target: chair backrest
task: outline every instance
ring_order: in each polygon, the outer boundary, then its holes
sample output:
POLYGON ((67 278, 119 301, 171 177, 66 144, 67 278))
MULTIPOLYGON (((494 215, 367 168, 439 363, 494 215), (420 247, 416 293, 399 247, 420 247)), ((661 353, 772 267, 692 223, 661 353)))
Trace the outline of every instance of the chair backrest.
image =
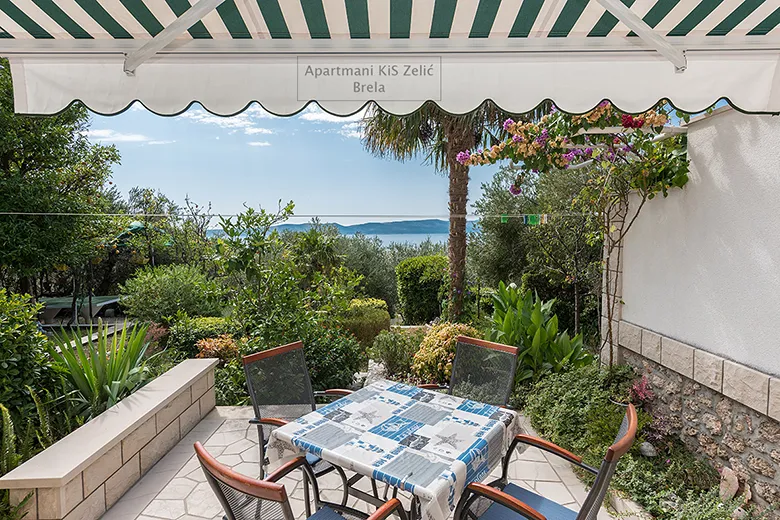
POLYGON ((594 483, 577 516, 577 520, 595 520, 598 515, 601 505, 617 466, 619 460, 632 446, 636 437, 638 421, 636 408, 630 403, 627 408, 622 422, 614 443, 609 447, 600 467, 594 483))
MULTIPOLYGON (((296 419, 317 409, 306 363, 302 341, 293 343, 252 354, 242 358, 249 392, 256 418, 280 418, 288 421, 296 419)), ((265 439, 260 438, 261 445, 265 439)))
POLYGON ((450 394, 489 404, 500 406, 506 406, 513 390, 518 351, 516 347, 500 344, 459 335, 457 339, 456 355, 453 364, 449 388, 450 394))
POLYGON ((286 491, 283 485, 277 483, 253 479, 234 471, 230 468, 218 462, 200 443, 196 441, 195 450, 206 478, 221 504, 228 520, 294 520, 286 491))

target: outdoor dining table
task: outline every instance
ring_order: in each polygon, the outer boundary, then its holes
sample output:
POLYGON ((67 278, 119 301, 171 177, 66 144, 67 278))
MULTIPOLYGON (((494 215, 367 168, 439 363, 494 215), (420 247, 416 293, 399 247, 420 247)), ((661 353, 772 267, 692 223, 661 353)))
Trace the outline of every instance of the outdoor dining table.
MULTIPOLYGON (((412 494, 411 519, 445 520, 456 505, 466 484, 484 480, 501 461, 511 441, 520 429, 517 413, 511 410, 387 380, 380 380, 272 431, 270 435, 266 454, 271 468, 306 451, 332 464, 355 473, 357 478, 367 477, 412 494)), ((351 489, 351 494, 367 499, 371 496, 351 489)))

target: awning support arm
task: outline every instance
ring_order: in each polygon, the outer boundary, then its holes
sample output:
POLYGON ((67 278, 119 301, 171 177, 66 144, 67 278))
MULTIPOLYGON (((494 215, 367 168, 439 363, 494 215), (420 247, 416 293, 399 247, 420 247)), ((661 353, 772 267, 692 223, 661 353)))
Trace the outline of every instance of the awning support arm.
POLYGON ((124 68, 125 73, 132 76, 139 65, 140 65, 170 44, 181 34, 208 14, 225 1, 223 0, 200 0, 180 16, 151 39, 138 49, 125 55, 124 68))
POLYGON ((673 45, 661 35, 656 32, 643 20, 619 0, 597 0, 604 8, 633 31, 643 40, 650 45, 673 64, 676 72, 681 73, 687 69, 687 60, 684 51, 679 49, 673 45))

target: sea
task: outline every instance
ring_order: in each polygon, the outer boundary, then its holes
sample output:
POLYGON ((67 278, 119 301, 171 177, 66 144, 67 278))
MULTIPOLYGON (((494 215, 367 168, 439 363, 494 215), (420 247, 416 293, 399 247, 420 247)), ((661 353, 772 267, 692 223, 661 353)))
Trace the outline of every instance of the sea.
POLYGON ((448 239, 448 234, 432 234, 411 233, 407 234, 386 234, 368 235, 366 236, 377 237, 382 241, 383 245, 388 245, 392 243, 408 243, 416 245, 425 242, 429 237, 432 242, 446 244, 448 239))

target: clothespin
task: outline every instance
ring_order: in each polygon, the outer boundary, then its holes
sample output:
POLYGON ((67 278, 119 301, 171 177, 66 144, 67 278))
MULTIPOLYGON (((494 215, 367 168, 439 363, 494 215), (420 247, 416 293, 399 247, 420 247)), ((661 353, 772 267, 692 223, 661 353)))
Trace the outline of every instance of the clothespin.
POLYGON ((508 222, 508 216, 506 215, 501 215, 500 218, 500 222, 503 224, 508 222))

